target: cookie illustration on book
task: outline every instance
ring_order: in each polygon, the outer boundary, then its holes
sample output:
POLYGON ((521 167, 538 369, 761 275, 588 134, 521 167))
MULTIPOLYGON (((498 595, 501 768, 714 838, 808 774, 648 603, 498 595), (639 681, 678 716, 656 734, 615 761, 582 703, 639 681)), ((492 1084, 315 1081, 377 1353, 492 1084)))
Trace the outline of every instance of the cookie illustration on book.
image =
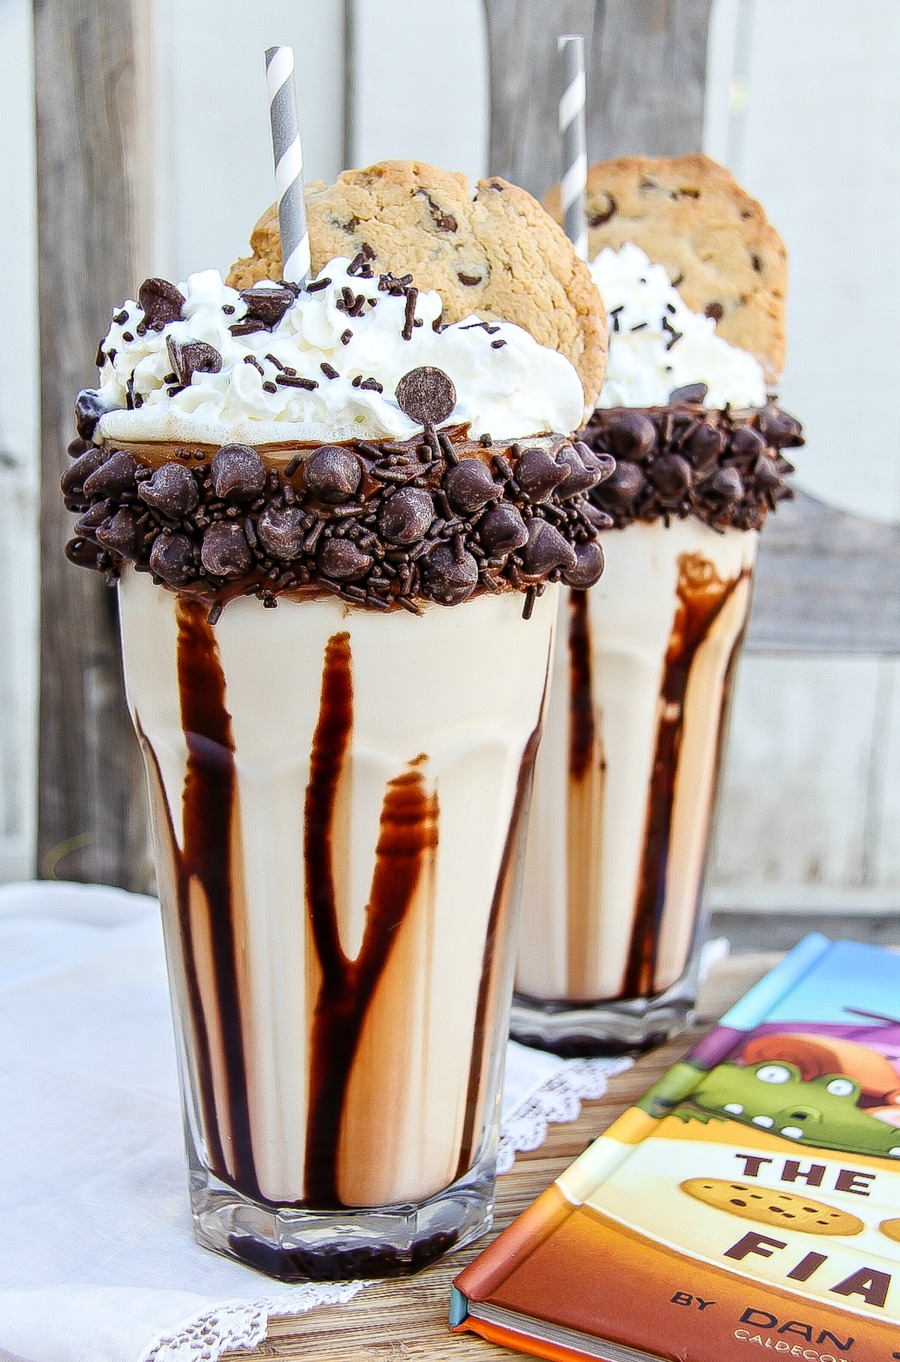
MULTIPOLYGON (((787 265, 785 246, 759 203, 748 195, 725 168, 700 153, 677 158, 628 157, 597 163, 588 172, 586 201, 591 261, 606 247, 617 250, 629 242, 641 248, 653 262, 663 265, 689 307, 714 319, 719 336, 756 356, 770 385, 777 381, 784 362, 787 265)), ((549 211, 560 221, 560 194, 558 186, 544 200, 549 211)))
MULTIPOLYGON (((560 227, 529 193, 496 177, 479 181, 473 197, 465 176, 411 161, 390 161, 342 173, 334 185, 312 182, 305 189, 314 275, 333 257, 352 257, 369 247, 374 272, 410 273, 417 288, 438 290, 444 302, 443 322, 459 321, 472 314, 487 322, 501 318, 527 329, 541 345, 560 351, 575 365, 583 383, 587 413, 592 410, 603 381, 606 362, 606 321, 586 264, 576 258, 560 227)), ((264 279, 279 280, 282 266, 277 214, 274 205, 263 214, 251 233, 252 255, 234 263, 227 282, 242 290, 264 279)))
POLYGON ((865 1225, 858 1217, 824 1203, 789 1192, 777 1191, 744 1182, 721 1179, 691 1178, 679 1184, 682 1191, 697 1200, 738 1217, 764 1224, 816 1235, 851 1236, 861 1233, 865 1225))

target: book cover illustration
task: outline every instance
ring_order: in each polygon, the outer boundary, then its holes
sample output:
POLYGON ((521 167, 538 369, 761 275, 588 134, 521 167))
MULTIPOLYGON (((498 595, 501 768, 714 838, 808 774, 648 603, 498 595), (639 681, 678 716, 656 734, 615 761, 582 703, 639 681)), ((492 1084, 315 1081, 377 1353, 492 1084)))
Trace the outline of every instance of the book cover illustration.
POLYGON ((877 948, 810 935, 740 1001, 700 1043, 558 1178, 551 1188, 459 1276, 454 1289, 452 1324, 552 1358, 650 1356, 688 1362, 748 1362, 758 1348, 815 1362, 890 1362, 900 1358, 900 968, 900 958, 877 948))

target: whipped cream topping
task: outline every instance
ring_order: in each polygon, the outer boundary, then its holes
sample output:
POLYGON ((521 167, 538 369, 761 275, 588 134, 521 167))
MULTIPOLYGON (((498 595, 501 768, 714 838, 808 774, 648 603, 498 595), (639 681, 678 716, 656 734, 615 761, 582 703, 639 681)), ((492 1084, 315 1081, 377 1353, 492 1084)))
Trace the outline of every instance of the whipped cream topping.
MULTIPOLYGON (((184 299, 179 319, 151 324, 142 304, 129 299, 116 313, 97 360, 102 362, 98 402, 105 410, 98 434, 107 439, 267 443, 375 438, 408 439, 420 428, 399 407, 394 393, 403 375, 424 365, 439 368, 451 378, 458 398, 447 424, 468 424, 472 437, 488 434, 502 440, 553 432, 570 433, 582 423, 583 391, 576 369, 562 354, 539 345, 525 329, 507 322, 484 323, 474 316, 441 328, 442 299, 436 291, 416 291, 409 277, 373 276, 364 262, 334 258, 306 291, 300 292, 274 324, 253 329, 254 302, 225 284, 214 269, 194 274, 178 287, 184 299), (179 348, 206 361, 188 374, 173 372, 179 348)), ((284 285, 267 282, 254 286, 253 295, 272 288, 283 295, 284 285)))
POLYGON ((598 402, 600 408, 665 406, 673 389, 696 383, 706 383, 708 391, 703 404, 709 408, 764 408, 767 399, 763 370, 752 354, 734 346, 716 333, 714 320, 689 309, 662 265, 652 263, 645 252, 629 242, 616 251, 606 247, 589 266, 609 315, 609 363, 604 387, 598 402))

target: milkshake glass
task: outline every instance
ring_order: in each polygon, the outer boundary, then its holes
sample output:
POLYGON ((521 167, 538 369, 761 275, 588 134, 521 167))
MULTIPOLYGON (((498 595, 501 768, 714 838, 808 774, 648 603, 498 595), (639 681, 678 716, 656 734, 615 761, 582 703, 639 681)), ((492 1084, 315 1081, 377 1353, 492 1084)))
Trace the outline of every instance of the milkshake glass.
POLYGON ((575 367, 512 324, 437 327, 441 298, 375 275, 364 252, 354 261, 332 260, 308 293, 270 284, 236 292, 209 271, 178 287, 152 280, 118 313, 103 346, 101 388, 78 399, 82 450, 62 481, 70 507, 82 513, 68 555, 118 579, 126 693, 146 766, 182 1085, 192 1208, 200 1242, 283 1279, 382 1276, 416 1269, 490 1225, 524 820, 542 717, 560 580, 597 576, 603 563, 585 498, 612 461, 576 451, 564 436, 544 433, 515 444, 512 434, 576 426, 583 396, 575 367), (547 416, 531 419, 535 393, 547 416))
POLYGON ((619 463, 613 477, 593 494, 594 503, 613 517, 614 527, 604 538, 608 569, 592 591, 563 593, 551 696, 537 774, 526 862, 523 917, 512 1025, 516 1038, 567 1053, 612 1051, 659 1042, 686 1023, 696 998, 702 937, 701 889, 735 670, 748 615, 759 528, 787 489, 781 448, 801 443, 798 424, 767 400, 760 365, 715 335, 712 320, 689 312, 664 272, 635 247, 604 251, 597 263, 598 284, 614 321, 607 386, 582 438, 595 451, 612 452, 619 463))

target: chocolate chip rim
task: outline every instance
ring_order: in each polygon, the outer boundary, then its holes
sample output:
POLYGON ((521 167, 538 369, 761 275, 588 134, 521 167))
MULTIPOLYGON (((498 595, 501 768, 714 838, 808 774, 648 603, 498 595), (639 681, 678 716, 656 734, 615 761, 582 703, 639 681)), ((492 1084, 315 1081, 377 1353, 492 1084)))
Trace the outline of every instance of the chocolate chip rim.
POLYGON ((612 454, 618 463, 614 474, 591 492, 592 504, 609 515, 616 529, 640 521, 694 516, 719 532, 727 529, 758 530, 780 501, 795 495, 786 479, 794 470, 780 450, 804 445, 800 424, 771 401, 761 410, 706 409, 701 405, 706 389, 697 394, 691 389, 681 401, 676 391, 666 407, 597 409, 580 437, 595 453, 612 454))
POLYGON ((98 424, 88 392, 78 399, 80 437, 69 448, 74 460, 60 480, 67 507, 80 515, 65 552, 73 563, 101 571, 113 583, 129 561, 160 585, 205 600, 214 622, 229 599, 252 595, 271 608, 282 594, 334 594, 349 604, 383 610, 401 607, 418 614, 423 603, 458 604, 475 594, 513 590, 525 593, 525 618, 549 581, 587 588, 599 578, 604 561, 597 534, 611 522, 588 498, 613 470, 614 461, 562 436, 537 437, 525 443, 493 444, 488 436, 472 441, 465 427, 426 428, 410 441, 372 440, 298 447, 286 463, 250 446, 171 447, 171 456, 159 462, 137 445, 90 443, 98 424))

